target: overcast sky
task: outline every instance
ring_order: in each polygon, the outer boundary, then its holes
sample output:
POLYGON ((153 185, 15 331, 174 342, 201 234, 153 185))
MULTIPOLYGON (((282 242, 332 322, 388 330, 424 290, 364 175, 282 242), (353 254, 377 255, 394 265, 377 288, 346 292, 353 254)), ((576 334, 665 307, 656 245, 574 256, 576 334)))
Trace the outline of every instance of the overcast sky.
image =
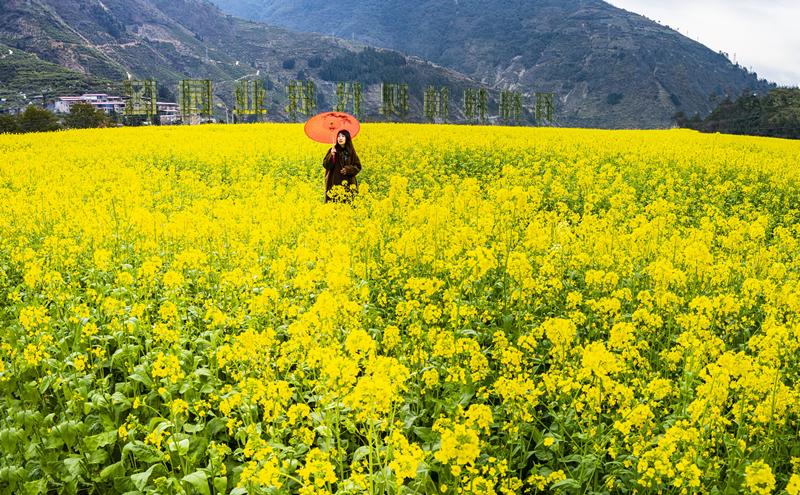
POLYGON ((741 65, 756 72, 760 78, 769 80, 783 86, 800 86, 800 1, 795 0, 605 0, 615 6, 642 15, 669 27, 705 45, 716 52, 723 51, 741 65))

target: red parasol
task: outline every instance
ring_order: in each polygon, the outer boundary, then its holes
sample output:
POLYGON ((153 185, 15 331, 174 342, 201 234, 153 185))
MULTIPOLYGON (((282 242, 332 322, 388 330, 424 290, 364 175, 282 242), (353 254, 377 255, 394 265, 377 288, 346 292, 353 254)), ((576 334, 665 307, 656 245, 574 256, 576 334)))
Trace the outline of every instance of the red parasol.
POLYGON ((309 119, 305 124, 304 129, 307 136, 313 140, 318 142, 327 144, 334 143, 339 130, 347 130, 352 138, 356 136, 360 130, 360 122, 353 116, 343 112, 325 112, 317 115, 309 119))

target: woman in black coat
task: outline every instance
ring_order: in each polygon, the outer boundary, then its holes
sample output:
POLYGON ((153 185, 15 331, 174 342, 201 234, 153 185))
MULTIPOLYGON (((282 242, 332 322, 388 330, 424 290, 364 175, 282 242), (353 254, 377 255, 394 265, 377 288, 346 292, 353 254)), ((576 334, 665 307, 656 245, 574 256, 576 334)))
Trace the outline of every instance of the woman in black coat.
POLYGON ((336 143, 327 153, 323 161, 323 165, 325 169, 325 203, 334 199, 330 195, 330 191, 334 186, 341 185, 350 193, 355 194, 357 187, 357 181, 356 176, 361 170, 361 164, 353 146, 350 134, 347 130, 342 130, 338 132, 336 143))

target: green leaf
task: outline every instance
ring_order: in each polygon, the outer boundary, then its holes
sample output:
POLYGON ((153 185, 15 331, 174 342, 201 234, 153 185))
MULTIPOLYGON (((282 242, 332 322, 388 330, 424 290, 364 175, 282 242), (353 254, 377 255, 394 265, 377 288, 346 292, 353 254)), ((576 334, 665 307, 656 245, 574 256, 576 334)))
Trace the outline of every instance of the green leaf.
POLYGON ((177 442, 178 450, 179 455, 184 456, 185 456, 189 449, 190 441, 188 437, 177 442))
POLYGON ((112 404, 116 405, 123 404, 129 407, 133 406, 132 405, 132 401, 127 397, 123 394, 119 392, 116 392, 111 396, 112 404))
POLYGON ((20 438, 19 433, 21 431, 15 428, 11 428, 0 431, 0 446, 3 452, 9 454, 15 452, 17 444, 19 443, 20 438))
POLYGON ((126 476, 121 476, 123 477, 118 477, 114 479, 114 487, 117 492, 123 493, 133 491, 136 489, 130 477, 126 476))
POLYGON ((363 447, 360 447, 354 452, 353 457, 353 464, 357 463, 360 460, 369 454, 369 447, 365 446, 361 446, 363 447))
POLYGON ((133 374, 128 375, 128 379, 129 378, 142 384, 151 389, 155 386, 151 378, 141 371, 136 370, 133 374))
MULTIPOLYGON (((25 455, 24 453, 26 459, 35 459, 39 458, 42 451, 42 444, 38 442, 34 441, 30 441, 25 449, 25 455)), ((46 437, 46 440, 51 438, 53 437, 46 437)), ((63 441, 59 444, 59 445, 63 444, 63 441)))
POLYGON ((134 455, 137 459, 148 464, 150 464, 162 461, 165 456, 152 446, 147 445, 140 441, 133 441, 124 446, 123 453, 129 452, 134 455))
POLYGON ((16 493, 17 491, 18 484, 26 474, 24 469, 17 467, 9 467, 0 469, 0 483, 5 484, 6 493, 16 493))
POLYGON ((729 483, 723 492, 723 495, 734 495, 739 493, 739 490, 734 486, 729 483))
POLYGON ((184 425, 184 430, 189 433, 196 433, 201 431, 205 428, 205 424, 197 424, 187 423, 185 424, 184 425))
POLYGON ((30 481, 25 483, 25 490, 28 495, 39 495, 45 493, 47 488, 47 482, 44 478, 36 481, 30 481))
POLYGON ((92 452, 98 449, 115 443, 118 436, 118 431, 107 431, 96 435, 87 437, 84 439, 84 443, 88 451, 92 452))
POLYGON ((70 421, 61 424, 55 427, 51 430, 53 432, 61 438, 67 446, 71 448, 76 445, 81 432, 82 423, 75 423, 74 421, 70 421))
POLYGON ((554 484, 550 487, 551 491, 554 489, 566 488, 579 489, 581 488, 580 484, 576 481, 572 479, 565 479, 554 484))
POLYGON ((105 450, 100 449, 90 453, 88 456, 87 460, 90 465, 102 465, 107 461, 109 457, 109 453, 105 450))
POLYGON ((71 475, 76 476, 80 475, 83 470, 84 472, 83 466, 81 462, 83 458, 81 457, 69 457, 64 460, 64 464, 67 468, 68 471, 71 475))
POLYGON ((206 473, 202 471, 197 471, 186 476, 182 480, 182 482, 191 484, 201 495, 211 495, 206 473))
POLYGON ((55 417, 55 413, 51 413, 44 418, 41 425, 42 428, 52 428, 55 423, 54 421, 55 417))
POLYGON ((231 492, 230 495, 247 495, 247 489, 244 487, 236 487, 238 488, 234 488, 231 492))
POLYGON ((104 468, 100 473, 99 481, 106 481, 112 478, 120 477, 125 474, 125 469, 122 461, 121 461, 114 464, 112 464, 104 468))
POLYGON ((146 471, 142 473, 138 473, 131 475, 131 479, 134 485, 139 491, 143 491, 147 484, 148 480, 157 464, 154 464, 146 471))
POLYGON ((431 443, 435 438, 437 434, 432 432, 431 428, 427 427, 415 427, 411 430, 426 443, 431 443))
POLYGON ((331 430, 328 426, 324 425, 320 425, 315 428, 314 431, 316 431, 320 437, 325 438, 331 437, 333 434, 331 430))
POLYGON ((19 412, 16 419, 18 424, 21 423, 26 431, 27 432, 40 425, 43 421, 42 414, 38 411, 34 411, 26 410, 19 412))
POLYGON ((151 418, 148 430, 152 431, 157 428, 159 433, 160 433, 172 425, 168 420, 159 416, 151 418))
POLYGON ((225 493, 227 488, 227 477, 218 477, 214 478, 214 486, 217 492, 220 493, 225 493))
POLYGON ((167 475, 167 471, 163 464, 153 464, 145 473, 138 473, 130 476, 131 481, 138 491, 146 491, 148 480, 152 479, 154 480, 167 475))
POLYGON ((228 419, 212 418, 208 423, 206 427, 208 432, 208 438, 212 439, 221 431, 227 427, 228 419))
POLYGON ((199 436, 191 440, 188 450, 185 454, 187 459, 192 463, 196 462, 203 458, 206 450, 207 444, 205 437, 199 436))

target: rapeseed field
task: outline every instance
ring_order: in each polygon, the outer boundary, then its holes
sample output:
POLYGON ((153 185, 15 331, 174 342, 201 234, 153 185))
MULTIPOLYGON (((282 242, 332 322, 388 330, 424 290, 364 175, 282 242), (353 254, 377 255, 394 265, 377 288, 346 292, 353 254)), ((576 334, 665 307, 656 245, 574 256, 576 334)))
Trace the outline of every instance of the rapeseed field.
POLYGON ((475 494, 799 494, 800 490, 800 321, 799 142, 696 133, 691 131, 618 131, 384 124, 366 124, 354 142, 363 166, 359 193, 351 202, 323 204, 322 159, 327 146, 308 141, 300 125, 267 124, 74 131, 0 138, 0 492, 11 494, 475 494))

